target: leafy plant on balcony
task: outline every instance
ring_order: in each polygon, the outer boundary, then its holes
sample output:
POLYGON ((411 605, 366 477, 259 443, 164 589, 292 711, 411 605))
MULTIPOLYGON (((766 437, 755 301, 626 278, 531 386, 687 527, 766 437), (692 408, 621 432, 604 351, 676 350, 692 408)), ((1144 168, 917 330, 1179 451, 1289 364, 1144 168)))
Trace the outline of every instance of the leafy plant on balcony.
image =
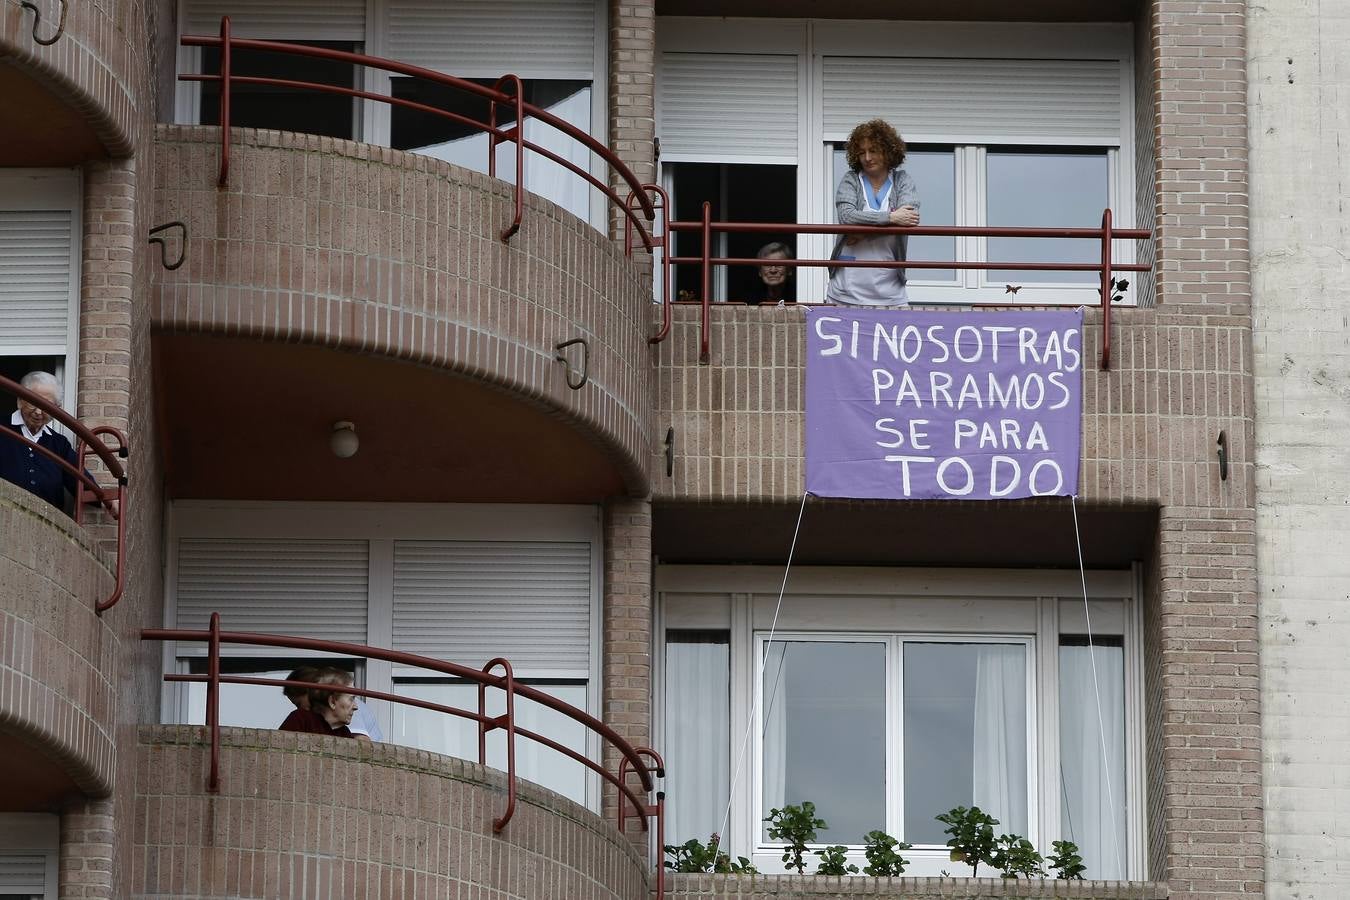
POLYGON ((867 863, 863 870, 866 875, 876 877, 888 877, 902 875, 909 862, 898 851, 911 849, 910 843, 902 842, 880 830, 874 830, 866 833, 864 851, 867 863))
POLYGON ((757 874, 757 869, 744 857, 738 857, 734 862, 729 855, 720 849, 720 838, 715 832, 705 844, 696 839, 691 839, 681 845, 664 845, 663 850, 666 855, 673 858, 665 861, 665 867, 679 873, 757 874))
POLYGON ((990 864, 1000 870, 1003 878, 1007 879, 1045 877, 1044 859, 1029 840, 1019 835, 1011 834, 1002 834, 996 838, 994 852, 989 860, 990 864))
POLYGON ((1080 854, 1078 847, 1073 841, 1060 841, 1052 842, 1053 851, 1046 860, 1056 878, 1070 880, 1081 880, 1086 867, 1080 854))
POLYGON ((977 806, 969 808, 958 806, 947 812, 936 816, 936 820, 948 826, 943 832, 951 836, 946 845, 951 848, 950 859, 955 862, 963 862, 971 866, 972 874, 977 874, 980 862, 990 863, 993 859, 996 849, 993 827, 1000 822, 982 811, 977 806))
POLYGON ((1123 300, 1124 296, 1124 291, 1128 289, 1130 282, 1124 279, 1117 279, 1113 277, 1110 281, 1112 302, 1119 302, 1123 300))
POLYGON ((840 845, 833 845, 814 852, 821 859, 815 874, 830 876, 842 876, 850 874, 857 874, 859 870, 857 866, 847 863, 847 848, 840 845))
POLYGON ((781 808, 772 809, 764 821, 769 825, 767 832, 770 840, 783 841, 785 845, 782 860, 788 869, 795 869, 799 874, 804 873, 806 846, 816 840, 817 830, 828 827, 824 820, 816 817, 814 803, 806 801, 799 805, 786 805, 781 808))

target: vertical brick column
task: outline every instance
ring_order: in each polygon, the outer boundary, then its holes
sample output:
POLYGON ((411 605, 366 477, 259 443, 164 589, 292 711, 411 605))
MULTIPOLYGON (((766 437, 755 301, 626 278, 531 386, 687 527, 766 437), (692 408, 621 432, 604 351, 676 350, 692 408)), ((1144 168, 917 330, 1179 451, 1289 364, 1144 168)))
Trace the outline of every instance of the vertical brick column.
MULTIPOLYGON (((1172 448, 1173 463, 1159 473, 1161 511, 1156 556, 1150 568, 1146 682, 1158 695, 1149 697, 1150 808, 1152 877, 1168 882, 1172 898, 1236 898, 1262 895, 1264 878, 1254 494, 1250 462, 1253 458, 1247 108, 1246 4, 1237 0, 1153 0, 1147 14, 1153 56, 1158 327, 1188 346, 1198 347, 1205 328, 1227 328, 1236 352, 1228 363, 1239 380, 1226 388, 1201 374, 1191 392, 1186 374, 1163 391, 1160 441, 1172 448), (1235 468, 1227 483, 1185 472, 1185 458, 1209 459, 1218 429, 1226 427, 1235 468)), ((1183 373, 1208 373, 1220 367, 1216 356, 1197 352, 1178 368, 1183 373)))
POLYGON ((81 277, 80 345, 78 414, 90 425, 109 425, 125 430, 130 422, 131 364, 133 309, 133 260, 140 243, 135 240, 136 172, 134 160, 116 160, 89 164, 84 171, 83 258, 81 277))
MULTIPOLYGON (((651 183, 655 177, 654 136, 655 0, 611 0, 609 12, 609 143, 611 148, 635 174, 642 183, 651 183)), ((621 179, 613 179, 614 188, 623 198, 630 188, 621 179)), ((618 211, 610 218, 617 235, 623 234, 618 211)))
MULTIPOLYGON (((636 747, 650 744, 652 704, 652 616, 651 505, 648 499, 612 499, 605 507, 604 530, 603 647, 603 720, 636 747)), ((612 771, 617 771, 619 756, 608 749, 603 762, 612 771)), ((605 816, 613 817, 615 794, 610 791, 605 804, 605 816)))
MULTIPOLYGON (((115 817, 112 800, 82 802, 62 812, 60 826, 59 897, 63 900, 84 900, 91 898, 113 898, 122 893, 114 888, 115 817)), ((129 783, 125 789, 130 791, 129 783)))

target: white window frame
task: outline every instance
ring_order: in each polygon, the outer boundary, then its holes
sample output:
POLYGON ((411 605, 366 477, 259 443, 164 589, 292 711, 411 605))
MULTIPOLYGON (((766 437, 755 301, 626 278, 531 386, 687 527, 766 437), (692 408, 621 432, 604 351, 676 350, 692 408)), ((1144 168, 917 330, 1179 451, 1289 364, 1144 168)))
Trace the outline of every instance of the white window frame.
MULTIPOLYGON (((795 567, 778 618, 775 640, 810 638, 829 640, 867 639, 1026 642, 1028 647, 1029 836, 1042 851, 1062 835, 1058 791, 1058 658, 1060 633, 1083 633, 1082 583, 1078 571, 1049 570, 820 567, 795 567)), ((726 848, 733 856, 746 855, 764 872, 783 872, 780 854, 760 840, 762 794, 759 652, 774 617, 783 574, 777 566, 657 566, 655 581, 655 641, 664 650, 667 629, 727 630, 731 649, 730 756, 732 773, 745 753, 733 790, 726 848), (755 715, 751 745, 743 750, 745 724, 755 715)), ((1116 800, 1126 808, 1126 870, 1130 881, 1148 878, 1144 814, 1141 571, 1135 569, 1086 572, 1093 633, 1122 635, 1125 650, 1126 796, 1116 800)), ((904 854, 913 862, 907 874, 920 876, 962 872, 944 850, 917 848, 904 854)), ((896 785, 888 784, 888 831, 895 835, 902 810, 896 785)), ((665 697, 664 652, 654 653, 654 698, 665 697)), ((898 776, 899 731, 888 730, 888 772, 898 776)), ((664 715, 658 712, 652 723, 658 751, 664 744, 664 715)), ((861 863, 862 853, 853 850, 849 860, 861 863)), ((896 688, 899 676, 887 673, 896 688)))
MULTIPOLYGON (((524 541, 586 540, 590 545, 590 593, 589 664, 586 673, 524 668, 514 671, 518 681, 585 677, 587 685, 586 713, 603 719, 602 640, 603 532, 599 507, 576 505, 376 503, 179 500, 165 504, 164 628, 174 628, 177 620, 177 547, 181 538, 244 538, 364 540, 370 541, 366 645, 393 648, 394 542, 403 540, 524 541)), ((422 670, 401 671, 388 661, 372 660, 357 667, 357 679, 366 689, 394 693, 394 679, 401 674, 432 675, 422 670)), ((262 647, 225 646, 221 655, 239 658, 336 658, 337 654, 262 647)), ((164 672, 186 672, 190 658, 206 656, 206 647, 197 643, 179 645, 165 641, 161 652, 164 672)), ((166 682, 161 693, 161 721, 166 724, 182 723, 186 712, 186 692, 166 682)), ((598 811, 601 787, 599 775, 587 772, 587 806, 598 811)), ((588 732, 586 756, 600 761, 602 747, 599 735, 588 732)), ((376 711, 381 730, 392 733, 388 704, 380 703, 376 711)), ((303 635, 303 622, 295 630, 303 635)))
MULTIPOLYGON (((40 855, 44 857, 45 870, 41 894, 35 895, 47 900, 58 900, 60 839, 59 816, 42 813, 0 813, 0 855, 40 855)), ((0 891, 5 890, 6 885, 0 885, 0 891)))
MULTIPOLYGON (((1074 24, 917 22, 798 19, 777 20, 662 16, 657 22, 657 51, 798 54, 801 89, 808 94, 799 111, 798 184, 798 222, 834 223, 831 145, 845 141, 848 135, 825 132, 823 105, 823 58, 842 56, 894 57, 913 47, 912 54, 933 57, 992 59, 1090 59, 1118 61, 1120 69, 1120 141, 1106 146, 1108 153, 1108 199, 1119 227, 1131 227, 1135 219, 1134 53, 1133 26, 1127 23, 1074 24)), ((1099 304, 1099 290, 1083 285, 1022 283, 1030 289, 1019 295, 1006 295, 1004 284, 985 284, 983 270, 957 270, 957 285, 922 285, 921 270, 912 270, 911 302, 946 304, 1099 304)), ((969 136, 936 134, 905 135, 916 143, 957 146, 957 217, 972 225, 985 225, 982 148, 1033 144, 991 135, 987 141, 972 142, 969 136), (981 154, 979 159, 963 159, 963 155, 981 154)), ((817 298, 825 297, 828 275, 824 268, 811 268, 798 275, 800 296, 817 298)), ((797 246, 800 257, 827 259, 833 246, 829 235, 801 235, 797 246)), ((983 260, 983 238, 958 238, 958 258, 983 260)), ((1113 240, 1113 260, 1124 263, 1136 261, 1135 241, 1113 240)), ((688 154, 663 154, 661 162, 727 162, 688 154)), ((1034 145, 1095 146, 1094 142, 1046 139, 1039 139, 1034 145)), ((657 88, 656 131, 661 134, 660 92, 657 88)), ((1129 291, 1121 305, 1135 306, 1138 292, 1129 291)), ((670 186, 662 171, 662 185, 670 186)))
MULTIPOLYGON (((23 353, 10 355, 57 357, 60 361, 54 374, 63 384, 62 408, 74 415, 78 408, 78 389, 83 225, 82 178, 79 169, 22 168, 18 169, 0 169, 0 211, 69 210, 71 218, 71 242, 69 260, 69 287, 66 341, 63 347, 44 345, 25 349, 23 353)), ((57 426, 64 434, 65 426, 57 426)))
MULTIPOLYGON (((591 135, 604 145, 608 146, 608 5, 598 0, 594 4, 594 44, 591 70, 585 73, 572 70, 542 70, 529 73, 531 78, 591 80, 591 135)), ((354 140, 388 147, 390 142, 390 104, 367 100, 353 102, 354 140)), ((365 30, 359 51, 374 57, 388 57, 388 20, 386 0, 366 0, 365 30)), ((289 41, 350 41, 350 34, 325 25, 319 4, 312 26, 266 35, 267 39, 289 41)), ((200 120, 200 83, 178 81, 175 95, 175 123, 196 125, 200 120)), ((201 48, 181 46, 186 0, 178 0, 178 72, 199 72, 201 64, 201 48)), ((388 95, 391 89, 391 74, 383 70, 365 69, 358 72, 361 90, 388 95)), ((602 231, 607 227, 608 199, 588 184, 590 225, 602 231)), ((605 162, 592 154, 590 172, 603 183, 608 177, 605 162)), ((496 77, 507 73, 503 70, 489 73, 449 73, 465 77, 496 77)), ((237 36, 260 37, 246 34, 237 36)))

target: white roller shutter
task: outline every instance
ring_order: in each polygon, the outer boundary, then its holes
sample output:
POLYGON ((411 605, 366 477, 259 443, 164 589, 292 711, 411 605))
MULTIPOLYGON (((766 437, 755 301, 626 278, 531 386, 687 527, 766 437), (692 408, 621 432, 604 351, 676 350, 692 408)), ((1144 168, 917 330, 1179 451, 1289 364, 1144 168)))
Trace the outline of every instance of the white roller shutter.
POLYGON ((414 0, 388 0, 386 55, 396 60, 463 77, 487 78, 510 72, 526 78, 592 79, 595 66, 595 3, 591 0, 414 0))
POLYGON ((822 64, 824 133, 827 139, 842 139, 860 122, 879 116, 891 122, 907 140, 995 143, 999 141, 1062 143, 1114 146, 1121 143, 1122 113, 1121 62, 1114 60, 995 59, 825 57, 822 64))
POLYGON ((720 161, 730 157, 745 157, 784 162, 797 160, 799 100, 798 59, 793 55, 662 52, 658 76, 658 110, 662 158, 675 161, 720 161))
POLYGON ((183 34, 214 35, 219 33, 221 17, 228 15, 231 20, 231 34, 235 37, 256 39, 349 41, 361 43, 365 41, 366 0, 328 0, 308 2, 304 0, 184 0, 183 34))
POLYGON ((78 301, 72 295, 72 274, 79 262, 73 256, 72 214, 70 210, 0 210, 0 355, 66 355, 72 304, 78 301))
POLYGON ((394 548, 393 635, 395 648, 478 668, 497 655, 509 659, 517 672, 583 678, 589 676, 592 586, 590 542, 445 541, 398 541, 394 548))
POLYGON ((220 611, 224 630, 280 633, 329 640, 366 643, 367 633, 369 542, 362 540, 335 540, 184 538, 178 544, 176 590, 177 628, 200 629, 208 627, 210 612, 220 611))
POLYGON ((29 896, 46 897, 47 856, 43 852, 0 852, 0 895, 8 896, 15 895, 23 897, 29 896))

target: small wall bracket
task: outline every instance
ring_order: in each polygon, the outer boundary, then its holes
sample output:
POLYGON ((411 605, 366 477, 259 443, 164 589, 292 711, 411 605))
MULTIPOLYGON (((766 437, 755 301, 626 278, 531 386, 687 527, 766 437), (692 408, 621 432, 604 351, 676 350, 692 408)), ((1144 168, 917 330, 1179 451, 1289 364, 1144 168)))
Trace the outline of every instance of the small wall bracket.
POLYGON ((556 354, 555 359, 564 364, 566 382, 568 387, 573 390, 579 390, 588 383, 589 357, 589 344, 585 338, 574 338, 555 345, 556 354), (582 363, 578 379, 574 376, 576 372, 564 351, 568 347, 579 344, 582 348, 582 363))
POLYGON ((149 232, 149 242, 153 244, 159 244, 161 249, 161 261, 164 268, 171 271, 177 269, 185 263, 188 238, 188 232, 185 223, 178 221, 173 221, 153 228, 149 232), (180 252, 176 261, 170 263, 167 254, 167 243, 165 238, 156 235, 173 228, 181 229, 180 252))
POLYGON ((1221 481, 1227 481, 1229 473, 1229 462, 1228 439, 1225 430, 1220 430, 1216 443, 1220 474, 1221 481))
POLYGON ((664 449, 667 477, 673 477, 673 468, 675 448, 675 432, 673 426, 668 428, 665 438, 664 449))
POLYGON ((55 33, 48 39, 39 38, 38 31, 41 20, 41 12, 38 6, 29 0, 22 0, 21 7, 32 11, 35 17, 32 33, 33 40, 38 44, 44 46, 49 46, 60 40, 64 33, 68 11, 67 0, 58 0, 60 8, 60 16, 55 33))

